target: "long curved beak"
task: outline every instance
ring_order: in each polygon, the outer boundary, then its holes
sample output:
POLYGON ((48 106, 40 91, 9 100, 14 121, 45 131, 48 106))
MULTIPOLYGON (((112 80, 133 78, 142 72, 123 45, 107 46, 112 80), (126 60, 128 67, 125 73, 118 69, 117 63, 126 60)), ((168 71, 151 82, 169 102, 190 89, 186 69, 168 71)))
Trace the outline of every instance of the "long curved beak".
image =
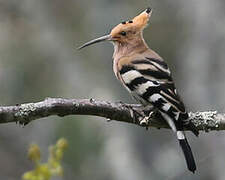
POLYGON ((90 41, 84 44, 78 48, 77 49, 79 50, 83 48, 91 45, 97 43, 108 40, 109 42, 111 39, 111 35, 107 35, 100 37, 90 41))

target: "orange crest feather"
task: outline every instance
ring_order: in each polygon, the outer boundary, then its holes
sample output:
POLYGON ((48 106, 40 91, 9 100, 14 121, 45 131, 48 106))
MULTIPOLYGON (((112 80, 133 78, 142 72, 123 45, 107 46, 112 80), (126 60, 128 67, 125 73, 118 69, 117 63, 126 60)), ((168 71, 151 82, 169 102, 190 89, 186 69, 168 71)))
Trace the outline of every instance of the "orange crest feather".
POLYGON ((148 12, 147 11, 146 9, 145 11, 138 15, 139 16, 134 17, 132 21, 130 21, 118 24, 117 26, 113 28, 110 34, 112 35, 112 37, 116 36, 118 34, 123 31, 142 31, 147 25, 152 13, 152 11, 148 12))

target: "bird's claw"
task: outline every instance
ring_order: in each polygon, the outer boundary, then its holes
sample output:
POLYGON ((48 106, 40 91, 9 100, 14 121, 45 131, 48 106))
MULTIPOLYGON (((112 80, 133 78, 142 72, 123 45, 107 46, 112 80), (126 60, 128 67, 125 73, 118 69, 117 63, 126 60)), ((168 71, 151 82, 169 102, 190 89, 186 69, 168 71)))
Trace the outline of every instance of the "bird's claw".
POLYGON ((147 131, 149 127, 149 123, 151 118, 155 111, 155 108, 151 106, 147 107, 147 109, 143 109, 143 113, 141 112, 140 112, 131 106, 120 101, 118 103, 122 104, 125 107, 129 109, 130 115, 133 120, 133 121, 137 123, 136 119, 138 118, 139 119, 138 121, 139 125, 146 128, 147 131), (138 115, 136 118, 136 114, 138 115))
POLYGON ((140 123, 140 126, 146 127, 146 130, 148 130, 149 126, 150 119, 152 116, 154 112, 155 111, 151 111, 148 116, 145 116, 145 117, 141 119, 139 123, 140 123))
POLYGON ((147 117, 145 117, 142 119, 141 119, 139 123, 140 123, 140 127, 141 126, 148 128, 149 121, 149 117, 145 116, 147 117))

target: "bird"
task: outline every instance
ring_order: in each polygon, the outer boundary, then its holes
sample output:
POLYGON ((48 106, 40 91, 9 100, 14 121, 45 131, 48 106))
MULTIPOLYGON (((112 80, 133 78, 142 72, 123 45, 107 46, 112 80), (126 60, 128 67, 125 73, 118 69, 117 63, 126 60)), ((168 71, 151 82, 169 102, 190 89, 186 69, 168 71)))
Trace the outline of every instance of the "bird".
MULTIPOLYGON (((184 130, 186 128, 190 129, 197 137, 199 133, 195 125, 190 120, 184 104, 177 91, 169 67, 162 57, 148 46, 143 37, 143 31, 147 26, 153 10, 149 7, 131 20, 123 21, 114 27, 109 34, 95 39, 88 42, 79 47, 78 50, 96 43, 107 41, 112 42, 114 46, 113 61, 113 70, 116 77, 134 98, 135 99, 144 106, 153 106, 161 115, 165 120, 176 135, 184 155, 188 170, 195 173, 196 169, 196 163, 190 146, 187 140, 184 130)), ((144 121, 140 121, 140 123, 147 123, 144 121)))

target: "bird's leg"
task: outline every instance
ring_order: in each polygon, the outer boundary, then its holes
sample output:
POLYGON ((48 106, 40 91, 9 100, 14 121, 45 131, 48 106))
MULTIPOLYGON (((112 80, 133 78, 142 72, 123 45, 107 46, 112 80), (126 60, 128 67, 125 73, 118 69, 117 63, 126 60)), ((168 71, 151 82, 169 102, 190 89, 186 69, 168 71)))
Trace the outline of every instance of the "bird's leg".
POLYGON ((136 119, 137 120, 138 118, 138 124, 143 127, 147 127, 146 128, 147 131, 149 126, 149 121, 153 114, 155 113, 156 109, 155 107, 154 109, 154 107, 150 105, 146 106, 135 107, 131 105, 123 103, 124 102, 119 101, 118 103, 123 104, 121 105, 129 109, 131 117, 132 117, 135 123, 137 123, 136 119))
MULTIPOLYGON (((143 119, 145 116, 144 112, 143 114, 142 111, 137 110, 138 109, 138 108, 139 107, 135 107, 131 105, 123 103, 122 101, 117 102, 123 105, 122 106, 126 107, 129 111, 130 112, 130 116, 131 116, 135 124, 136 123, 138 122, 136 120, 138 119, 139 120, 138 124, 140 121, 139 119, 143 119), (137 108, 137 109, 134 109, 136 108, 137 108)), ((141 104, 140 107, 142 107, 141 104)))

